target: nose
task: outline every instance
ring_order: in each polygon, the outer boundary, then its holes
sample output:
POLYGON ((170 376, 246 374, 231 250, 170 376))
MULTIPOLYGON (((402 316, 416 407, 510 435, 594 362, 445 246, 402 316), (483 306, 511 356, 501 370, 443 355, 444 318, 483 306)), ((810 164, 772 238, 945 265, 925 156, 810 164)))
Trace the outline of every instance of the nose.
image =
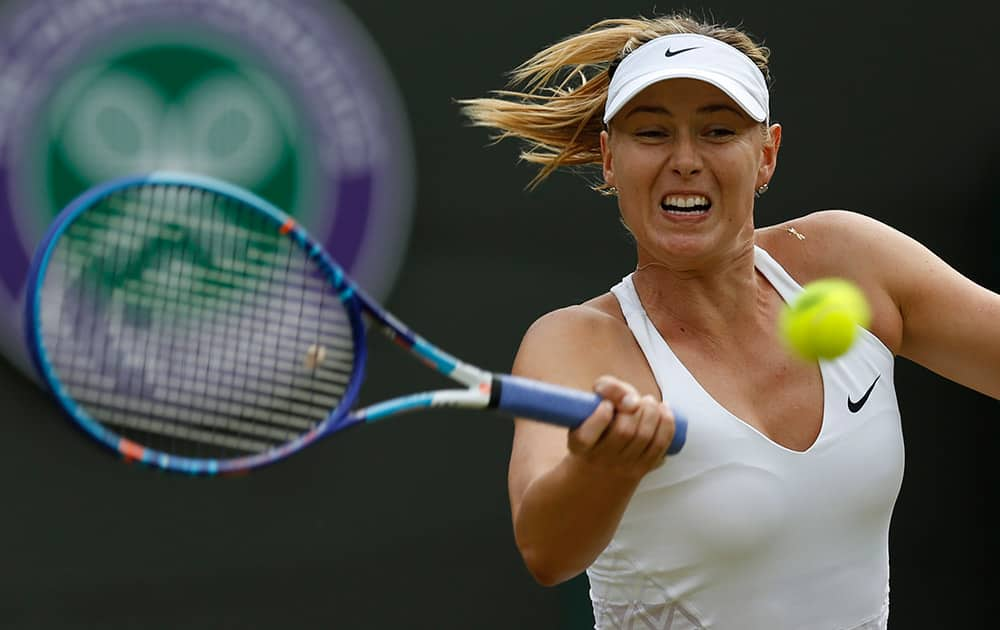
POLYGON ((671 153, 669 161, 669 167, 678 175, 682 177, 690 177, 697 174, 702 170, 703 166, 702 160, 695 141, 689 133, 678 134, 671 153))

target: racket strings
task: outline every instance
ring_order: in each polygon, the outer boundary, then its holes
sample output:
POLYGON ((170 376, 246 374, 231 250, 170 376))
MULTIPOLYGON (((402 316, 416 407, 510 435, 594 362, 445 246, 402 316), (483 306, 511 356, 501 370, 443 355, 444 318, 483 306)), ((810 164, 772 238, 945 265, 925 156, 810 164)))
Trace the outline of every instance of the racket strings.
POLYGON ((274 449, 309 432, 339 404, 353 371, 354 351, 350 321, 343 305, 308 254, 266 216, 233 200, 194 188, 150 185, 119 191, 82 213, 66 230, 53 252, 42 288, 42 325, 45 350, 62 384, 93 420, 119 435, 160 452, 194 458, 227 458, 274 449))

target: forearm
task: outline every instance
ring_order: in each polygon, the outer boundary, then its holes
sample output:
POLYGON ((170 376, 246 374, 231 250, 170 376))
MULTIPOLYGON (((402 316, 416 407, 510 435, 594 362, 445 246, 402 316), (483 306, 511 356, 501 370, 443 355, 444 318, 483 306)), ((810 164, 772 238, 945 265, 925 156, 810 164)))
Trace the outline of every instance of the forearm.
POLYGON ((535 479, 526 489, 514 518, 515 538, 525 563, 537 581, 545 585, 554 585, 569 579, 584 571, 610 542, 640 478, 621 475, 612 475, 569 454, 557 466, 535 479))

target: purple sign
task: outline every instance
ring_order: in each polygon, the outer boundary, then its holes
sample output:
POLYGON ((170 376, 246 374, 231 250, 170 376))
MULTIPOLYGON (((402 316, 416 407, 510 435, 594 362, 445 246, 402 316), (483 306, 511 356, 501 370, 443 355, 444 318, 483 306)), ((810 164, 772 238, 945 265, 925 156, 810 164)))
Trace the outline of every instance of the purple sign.
POLYGON ((409 234, 414 192, 414 170, 410 133, 402 101, 380 52, 355 17, 337 3, 282 2, 277 0, 38 0, 16 4, 0 17, 0 353, 34 378, 23 337, 23 304, 29 259, 53 217, 79 193, 110 178, 157 170, 181 170, 222 179, 249 189, 291 214, 328 248, 341 265, 376 298, 384 298, 392 287, 409 234))

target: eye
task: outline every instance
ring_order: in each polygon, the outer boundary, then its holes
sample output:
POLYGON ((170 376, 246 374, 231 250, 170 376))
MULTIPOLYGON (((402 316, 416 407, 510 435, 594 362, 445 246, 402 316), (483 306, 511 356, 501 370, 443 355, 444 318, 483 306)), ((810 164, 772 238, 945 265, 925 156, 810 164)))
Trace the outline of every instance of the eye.
POLYGON ((733 129, 725 127, 712 127, 706 131, 706 135, 711 138, 720 139, 726 138, 735 135, 736 132, 733 129))
POLYGON ((640 138, 649 139, 653 139, 664 138, 668 136, 667 132, 661 129, 643 129, 635 132, 635 135, 640 138))

